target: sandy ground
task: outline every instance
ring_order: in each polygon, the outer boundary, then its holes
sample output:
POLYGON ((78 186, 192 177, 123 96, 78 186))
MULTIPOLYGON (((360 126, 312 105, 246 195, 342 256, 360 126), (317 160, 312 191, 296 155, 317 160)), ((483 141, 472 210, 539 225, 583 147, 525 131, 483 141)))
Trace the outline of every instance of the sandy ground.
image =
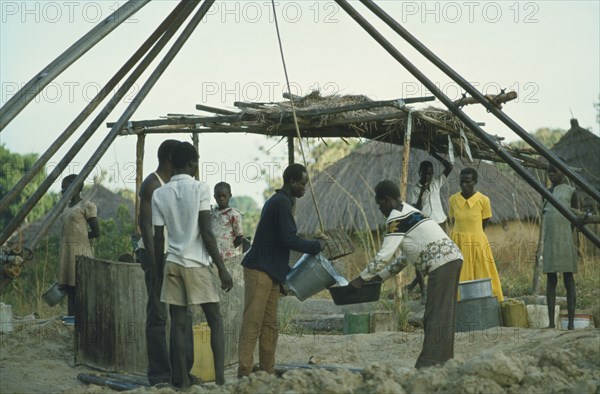
MULTIPOLYGON (((280 378, 259 373, 240 380, 235 378, 235 369, 228 370, 227 384, 221 388, 213 385, 194 386, 190 392, 235 393, 405 393, 437 392, 452 393, 595 393, 600 392, 600 330, 592 328, 573 331, 520 329, 503 327, 468 333, 457 333, 454 359, 443 366, 416 371, 413 366, 422 345, 422 329, 413 333, 397 332, 382 332, 370 334, 338 335, 319 334, 294 336, 281 335, 277 353, 277 363, 283 364, 312 362, 319 366, 343 366, 334 372, 324 369, 294 370, 286 373, 280 378), (351 372, 348 367, 360 368, 362 372, 351 372)), ((14 333, 0 335, 0 390, 1 394, 16 393, 55 392, 86 393, 107 392, 111 390, 77 381, 77 373, 97 373, 85 367, 73 365, 73 327, 64 325, 59 319, 47 320, 32 320, 16 324, 14 333)), ((171 389, 140 388, 132 392, 172 392, 171 389)))

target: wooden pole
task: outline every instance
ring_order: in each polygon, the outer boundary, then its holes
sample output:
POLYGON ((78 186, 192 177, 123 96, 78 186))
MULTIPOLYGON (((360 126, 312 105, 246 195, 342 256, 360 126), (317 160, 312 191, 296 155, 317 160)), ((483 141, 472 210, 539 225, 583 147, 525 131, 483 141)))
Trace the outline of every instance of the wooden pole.
MULTIPOLYGON (((127 61, 114 75, 73 121, 28 170, 25 174, 0 201, 0 211, 4 210, 22 191, 30 182, 44 167, 48 161, 66 142, 71 136, 111 92, 116 88, 119 83, 155 44, 171 24, 178 13, 182 6, 178 5, 159 26, 127 61)), ((91 133, 86 132, 79 138, 83 141, 87 141, 91 133)), ((96 131, 97 127, 90 128, 92 133, 96 131)), ((119 100, 115 94, 115 103, 119 100)))
MULTIPOLYGON (((197 3, 186 2, 182 2, 180 8, 179 4, 173 12, 176 17, 174 21, 169 21, 168 28, 161 37, 126 80, 123 84, 79 138, 33 194, 29 198, 19 211, 0 233, 0 246, 6 241, 18 227, 26 216, 68 165, 74 157, 134 84, 140 76, 154 60, 190 14, 197 3)), ((82 183, 84 178, 78 179, 77 177, 75 181, 79 187, 82 183)), ((50 226, 55 218, 48 217, 50 226)), ((37 242, 37 238, 31 244, 33 248, 37 242)), ((120 126, 121 130, 127 122, 123 122, 120 126)), ((46 230, 39 232, 41 237, 46 230)))
POLYGON ((128 18, 148 3, 150 0, 130 0, 101 22, 59 56, 51 63, 38 73, 9 100, 0 110, 0 132, 11 122, 14 117, 18 115, 27 104, 37 96, 39 92, 72 64, 128 18))
POLYGON ((145 133, 141 133, 137 135, 136 156, 136 175, 135 198, 135 217, 136 231, 139 233, 141 230, 139 226, 140 204, 140 194, 141 186, 143 179, 143 164, 144 160, 145 140, 145 133))
MULTIPOLYGON (((401 177, 400 196, 402 201, 406 201, 408 185, 408 178, 410 154, 411 137, 412 127, 412 111, 410 111, 407 118, 407 123, 405 128, 403 148, 402 173, 401 177)), ((405 274, 395 276, 396 295, 395 300, 400 305, 402 284, 405 278, 405 274)))
MULTIPOLYGON (((181 34, 142 87, 130 105, 129 105, 97 149, 85 165, 80 173, 59 201, 50 212, 38 230, 28 242, 28 248, 33 249, 40 238, 47 230, 77 191, 82 182, 90 173, 117 136, 120 129, 126 124, 163 73, 206 14, 214 2, 214 0, 206 0, 200 7, 198 11, 192 18, 181 34)), ((191 0, 184 2, 189 5, 176 21, 184 22, 200 1, 191 0)), ((174 34, 179 26, 174 23, 169 30, 174 34)))
MULTIPOLYGON (((538 141, 474 87, 474 86, 461 76, 382 9, 371 0, 359 0, 363 5, 369 9, 406 41, 442 71, 456 82, 490 112, 507 126, 571 180, 579 186, 596 201, 600 203, 600 191, 596 189, 585 179, 574 171, 555 154, 538 141)), ((581 225, 577 225, 577 218, 570 212, 567 207, 560 203, 548 192, 541 191, 542 186, 538 183, 521 167, 508 156, 503 156, 504 151, 482 130, 463 112, 428 79, 419 69, 415 67, 378 32, 344 0, 335 0, 354 19, 397 60, 458 117, 494 149, 499 149, 499 154, 520 176, 553 205, 575 226, 598 247, 600 247, 600 238, 581 225)))
MULTIPOLYGON (((198 133, 194 132, 193 134, 192 132, 192 143, 198 153, 199 151, 199 140, 198 133)), ((199 180, 199 168, 200 167, 196 168, 195 179, 198 180, 199 180)))
MULTIPOLYGON (((478 126, 466 113, 456 106, 450 98, 430 79, 395 47, 371 24, 350 5, 347 0, 334 0, 343 9, 373 38, 406 69, 414 76, 458 118, 493 150, 524 180, 538 192, 589 239, 598 247, 600 247, 600 238, 583 225, 575 214, 565 205, 558 200, 543 186, 490 135, 478 126)), ((370 0, 361 0, 361 2, 378 15, 383 20, 431 61, 458 82, 468 93, 477 98, 484 107, 495 115, 561 171, 581 187, 596 201, 600 201, 600 191, 596 190, 585 180, 574 172, 553 153, 548 150, 511 119, 493 105, 476 89, 420 43, 392 18, 384 12, 370 0)))
POLYGON ((288 152, 288 164, 293 164, 295 161, 294 142, 294 137, 290 137, 292 136, 288 137, 287 136, 288 152))

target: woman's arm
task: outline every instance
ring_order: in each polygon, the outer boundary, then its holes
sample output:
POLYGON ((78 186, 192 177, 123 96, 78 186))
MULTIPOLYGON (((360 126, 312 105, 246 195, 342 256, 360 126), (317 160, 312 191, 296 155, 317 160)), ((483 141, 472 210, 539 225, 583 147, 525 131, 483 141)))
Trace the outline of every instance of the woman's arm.
POLYGON ((97 217, 91 217, 86 220, 89 226, 91 231, 88 232, 88 239, 97 238, 100 236, 100 232, 99 223, 97 219, 97 217))

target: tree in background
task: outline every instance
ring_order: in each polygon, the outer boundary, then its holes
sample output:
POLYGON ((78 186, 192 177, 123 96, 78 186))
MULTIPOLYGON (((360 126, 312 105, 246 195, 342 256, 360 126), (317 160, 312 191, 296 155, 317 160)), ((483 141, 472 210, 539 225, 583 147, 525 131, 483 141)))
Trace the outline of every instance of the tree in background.
MULTIPOLYGON (((567 133, 564 129, 556 128, 552 128, 542 127, 530 134, 537 140, 547 148, 550 149, 567 133)), ((525 141, 521 140, 517 140, 509 143, 510 146, 521 149, 530 148, 530 147, 525 141)))
MULTIPOLYGON (((4 145, 0 145, 0 199, 4 197, 11 189, 33 165, 38 160, 38 155, 33 153, 24 155, 10 152, 4 145)), ((9 222, 19 211, 30 195, 34 193, 41 183, 47 176, 45 168, 37 174, 27 185, 19 196, 4 210, 0 214, 0 228, 4 228, 9 222)), ((52 208, 58 199, 58 194, 49 192, 44 195, 32 210, 26 218, 26 222, 32 221, 41 217, 52 208)))
POLYGON ((261 209, 253 198, 248 196, 233 196, 230 201, 230 206, 234 207, 241 211, 243 215, 242 223, 243 227, 243 233, 245 237, 253 237, 257 226, 260 215, 261 209))
MULTIPOLYGON (((314 178, 316 174, 322 171, 332 164, 348 155, 362 144, 362 141, 354 138, 350 139, 325 138, 317 141, 313 139, 303 139, 302 142, 307 162, 307 167, 309 171, 309 175, 314 178)), ((266 200, 283 184, 282 176, 283 168, 280 174, 272 174, 272 177, 265 176, 267 183, 267 187, 263 193, 266 200)), ((295 157, 297 163, 303 164, 302 154, 299 146, 297 140, 295 140, 295 157)), ((258 149, 269 156, 270 152, 262 146, 258 149)), ((286 161, 283 157, 275 157, 276 161, 282 162, 286 161)))

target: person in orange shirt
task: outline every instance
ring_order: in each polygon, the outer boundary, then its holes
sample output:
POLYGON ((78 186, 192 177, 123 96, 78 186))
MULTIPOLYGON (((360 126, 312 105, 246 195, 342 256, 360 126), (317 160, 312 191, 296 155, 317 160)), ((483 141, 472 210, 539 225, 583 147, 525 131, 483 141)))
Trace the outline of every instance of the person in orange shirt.
POLYGON ((487 196, 475 190, 478 177, 477 171, 473 168, 467 167, 460 172, 460 185, 461 191, 451 196, 449 200, 449 216, 454 225, 450 237, 460 248, 464 257, 460 278, 460 282, 486 278, 491 278, 493 296, 497 296, 499 303, 504 300, 500 280, 488 239, 484 231, 492 215, 490 200, 487 196))

